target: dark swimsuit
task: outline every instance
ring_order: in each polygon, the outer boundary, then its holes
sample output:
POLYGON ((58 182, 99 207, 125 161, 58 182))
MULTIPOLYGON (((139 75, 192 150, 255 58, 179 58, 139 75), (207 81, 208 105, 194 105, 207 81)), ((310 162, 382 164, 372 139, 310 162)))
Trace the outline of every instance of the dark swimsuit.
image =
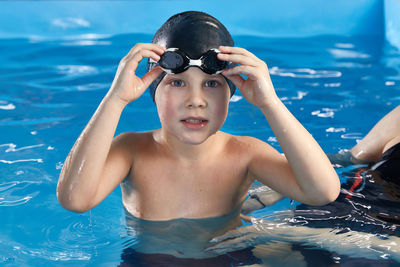
MULTIPOLYGON (((342 173, 340 176, 347 179, 341 186, 341 192, 337 200, 327 205, 320 207, 311 206, 302 204, 297 206, 294 212, 294 222, 301 222, 309 227, 322 228, 330 228, 341 229, 340 233, 344 233, 350 230, 380 235, 383 239, 385 235, 400 236, 400 142, 386 151, 375 164, 348 172, 342 173)), ((392 260, 371 260, 363 258, 353 258, 343 255, 337 255, 336 253, 323 250, 319 250, 313 247, 307 248, 297 245, 292 248, 299 251, 303 255, 308 266, 335 266, 334 258, 340 258, 341 266, 399 266, 399 263, 392 260)))
POLYGON ((397 144, 393 146, 384 153, 378 161, 378 162, 371 167, 371 171, 375 171, 376 172, 384 179, 389 182, 394 183, 398 185, 400 185, 400 143, 397 144))
POLYGON ((400 236, 400 142, 386 151, 375 164, 362 168, 358 168, 350 172, 341 173, 348 180, 341 185, 341 192, 337 200, 327 205, 320 207, 316 207, 302 204, 297 206, 295 212, 295 218, 307 220, 307 226, 314 227, 325 227, 345 229, 366 232, 376 234, 387 234, 400 236), (312 212, 322 210, 327 212, 312 212))

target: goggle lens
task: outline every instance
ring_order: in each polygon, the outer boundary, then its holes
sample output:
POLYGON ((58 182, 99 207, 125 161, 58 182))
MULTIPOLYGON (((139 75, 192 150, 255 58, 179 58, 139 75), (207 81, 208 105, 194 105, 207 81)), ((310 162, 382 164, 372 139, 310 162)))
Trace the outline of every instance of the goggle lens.
POLYGON ((180 67, 184 64, 184 60, 183 56, 175 51, 166 51, 162 56, 160 60, 160 66, 163 68, 172 70, 176 69, 180 67))
POLYGON ((227 63, 226 61, 222 61, 217 58, 217 55, 218 53, 212 50, 210 50, 204 54, 202 58, 203 62, 203 69, 206 73, 211 74, 217 73, 218 72, 226 68, 227 67, 227 63))

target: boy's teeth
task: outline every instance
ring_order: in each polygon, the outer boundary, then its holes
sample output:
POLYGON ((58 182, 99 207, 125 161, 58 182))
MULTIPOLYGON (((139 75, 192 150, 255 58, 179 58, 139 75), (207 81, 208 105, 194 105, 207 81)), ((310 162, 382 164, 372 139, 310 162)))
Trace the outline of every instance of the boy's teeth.
POLYGON ((189 119, 185 121, 188 121, 186 122, 193 123, 200 123, 204 120, 189 119))

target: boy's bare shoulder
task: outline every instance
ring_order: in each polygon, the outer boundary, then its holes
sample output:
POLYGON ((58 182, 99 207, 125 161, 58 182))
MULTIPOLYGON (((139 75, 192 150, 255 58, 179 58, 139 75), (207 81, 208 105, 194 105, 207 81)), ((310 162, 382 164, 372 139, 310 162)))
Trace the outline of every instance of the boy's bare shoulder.
POLYGON ((228 139, 227 146, 233 148, 233 149, 244 150, 247 152, 255 151, 259 149, 272 148, 269 144, 257 138, 249 136, 240 136, 228 134, 226 134, 228 139))
POLYGON ((138 149, 142 147, 147 147, 154 142, 153 136, 153 132, 125 132, 127 133, 122 133, 115 137, 114 141, 114 145, 120 147, 120 148, 132 151, 132 148, 138 149))

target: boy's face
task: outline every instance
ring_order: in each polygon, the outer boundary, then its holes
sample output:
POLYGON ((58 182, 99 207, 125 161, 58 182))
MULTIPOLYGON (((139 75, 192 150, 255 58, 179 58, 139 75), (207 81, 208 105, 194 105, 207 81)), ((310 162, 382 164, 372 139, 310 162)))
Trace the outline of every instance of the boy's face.
POLYGON ((159 84, 155 96, 155 100, 162 127, 165 133, 173 136, 185 144, 201 144, 210 136, 218 131, 222 126, 227 116, 229 104, 230 94, 229 86, 222 75, 208 75, 196 67, 191 67, 184 72, 177 74, 167 74, 159 84))

